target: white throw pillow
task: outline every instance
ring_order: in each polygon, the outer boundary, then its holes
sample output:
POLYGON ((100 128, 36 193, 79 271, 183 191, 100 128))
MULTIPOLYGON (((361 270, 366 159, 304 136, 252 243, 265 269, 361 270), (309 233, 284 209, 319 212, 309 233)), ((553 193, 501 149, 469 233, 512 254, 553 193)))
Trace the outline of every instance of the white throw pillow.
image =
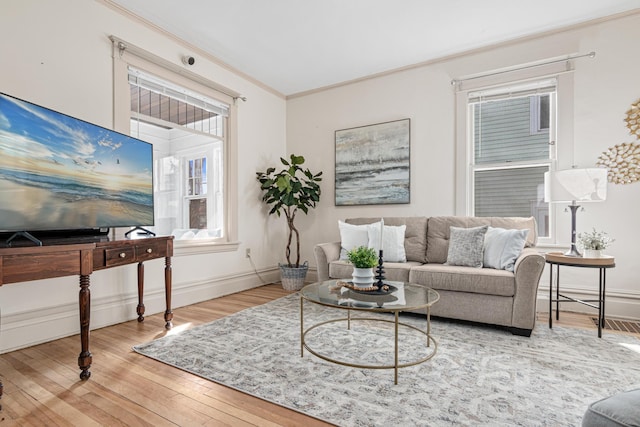
POLYGON ((501 269, 513 272, 516 260, 524 248, 529 230, 527 229, 509 229, 489 227, 485 236, 484 247, 484 255, 483 262, 485 267, 497 269, 501 269))
MULTIPOLYGON (((385 225, 383 229, 382 243, 383 255, 383 260, 390 262, 407 262, 404 244, 406 225, 396 226, 389 226, 385 225)), ((370 224, 368 228, 368 246, 374 248, 379 254, 380 246, 381 223, 379 222, 374 224, 370 224)))
MULTIPOLYGON (((355 225, 346 223, 342 221, 339 221, 339 227, 341 243, 340 260, 348 260, 347 252, 357 247, 362 246, 367 247, 369 242, 368 231, 369 224, 361 225, 355 225)), ((376 224, 380 229, 380 221, 370 225, 373 226, 376 224)))

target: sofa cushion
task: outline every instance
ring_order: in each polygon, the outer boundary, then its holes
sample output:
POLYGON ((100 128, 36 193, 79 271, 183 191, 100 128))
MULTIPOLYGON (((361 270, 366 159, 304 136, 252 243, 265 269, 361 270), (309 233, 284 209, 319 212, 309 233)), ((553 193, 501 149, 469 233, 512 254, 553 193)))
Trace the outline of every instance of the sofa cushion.
POLYGON ((460 228, 452 226, 450 230, 450 237, 446 264, 451 265, 464 266, 478 268, 483 267, 483 256, 484 238, 489 226, 474 227, 470 228, 460 228))
POLYGON ((525 218, 515 217, 475 217, 453 216, 428 217, 427 235, 426 262, 443 264, 447 261, 448 247, 448 243, 450 235, 450 227, 453 226, 463 228, 468 228, 486 225, 508 229, 528 229, 529 231, 525 247, 533 247, 537 242, 537 226, 534 217, 525 218))
POLYGON ((513 272, 516 259, 518 258, 524 247, 529 230, 525 229, 520 230, 514 229, 509 230, 501 228, 489 227, 485 236, 484 244, 483 267, 487 268, 502 269, 513 272))
POLYGON ((360 246, 368 246, 368 226, 362 226, 354 225, 340 221, 338 221, 341 243, 340 259, 345 260, 347 259, 347 252, 360 246))
POLYGON ((409 282, 414 283, 419 283, 437 290, 444 290, 475 293, 491 295, 506 296, 513 296, 515 292, 515 274, 505 270, 483 269, 437 264, 425 264, 425 265, 413 267, 409 275, 409 282))
MULTIPOLYGON (((382 239, 383 257, 385 261, 394 262, 405 262, 407 261, 404 243, 405 239, 405 235, 406 225, 396 226, 390 226, 385 224, 382 239)), ((381 232, 380 227, 375 224, 371 224, 367 226, 368 228, 368 246, 374 248, 378 254, 380 248, 380 238, 381 232)))
MULTIPOLYGON (((406 225, 404 245, 407 261, 414 261, 424 263, 427 261, 426 255, 427 249, 427 217, 384 217, 384 221, 385 225, 395 226, 406 225)), ((380 220, 380 218, 352 218, 344 220, 350 224, 357 225, 374 223, 380 220)))

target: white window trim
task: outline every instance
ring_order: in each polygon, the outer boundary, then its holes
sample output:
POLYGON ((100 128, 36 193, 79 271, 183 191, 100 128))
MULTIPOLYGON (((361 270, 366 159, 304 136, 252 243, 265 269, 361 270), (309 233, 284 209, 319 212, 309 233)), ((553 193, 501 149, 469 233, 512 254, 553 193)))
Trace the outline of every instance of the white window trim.
POLYGON ((118 43, 114 41, 112 50, 113 64, 113 94, 114 98, 113 115, 113 129, 128 135, 130 131, 130 91, 128 77, 130 66, 150 73, 193 91, 221 101, 229 105, 229 113, 227 135, 227 145, 222 149, 225 157, 224 178, 224 188, 225 230, 223 239, 206 239, 194 241, 175 240, 174 244, 175 254, 180 255, 184 252, 189 254, 237 251, 239 247, 237 223, 238 213, 238 189, 237 180, 229 178, 237 176, 238 155, 237 146, 237 105, 235 97, 216 90, 217 84, 200 77, 195 81, 165 66, 167 61, 148 52, 144 54, 144 58, 130 51, 134 49, 118 49, 118 43))
MULTIPOLYGON (((567 70, 566 64, 560 63, 542 67, 538 69, 530 69, 480 78, 458 85, 455 94, 456 122, 455 129, 455 143, 456 147, 455 166, 455 215, 462 216, 473 216, 473 177, 471 173, 473 140, 470 133, 474 130, 468 125, 470 118, 468 105, 469 93, 480 88, 486 88, 548 78, 556 78, 556 95, 561 102, 557 102, 556 115, 556 120, 551 122, 559 124, 555 130, 556 141, 552 141, 553 145, 551 152, 551 168, 570 168, 574 161, 573 115, 574 83, 574 76, 572 70, 567 70)), ((549 238, 539 238, 538 246, 557 244, 556 221, 564 207, 557 204, 550 204, 549 211, 550 218, 549 225, 549 238)))

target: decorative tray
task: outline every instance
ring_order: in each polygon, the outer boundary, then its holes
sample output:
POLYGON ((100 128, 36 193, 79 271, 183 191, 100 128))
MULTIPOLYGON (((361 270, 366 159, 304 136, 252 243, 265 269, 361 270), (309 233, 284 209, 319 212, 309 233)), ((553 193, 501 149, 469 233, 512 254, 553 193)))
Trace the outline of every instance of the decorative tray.
POLYGON ((388 288, 384 290, 379 288, 378 290, 376 285, 372 286, 377 289, 366 288, 358 288, 354 286, 353 282, 345 282, 341 281, 337 284, 343 287, 345 287, 354 293, 370 295, 387 295, 398 290, 398 288, 392 285, 385 284, 383 285, 388 288))
POLYGON ((352 291, 356 293, 362 294, 373 295, 386 295, 398 290, 398 288, 394 286, 390 285, 385 285, 388 286, 388 290, 364 290, 355 288, 348 288, 352 291))

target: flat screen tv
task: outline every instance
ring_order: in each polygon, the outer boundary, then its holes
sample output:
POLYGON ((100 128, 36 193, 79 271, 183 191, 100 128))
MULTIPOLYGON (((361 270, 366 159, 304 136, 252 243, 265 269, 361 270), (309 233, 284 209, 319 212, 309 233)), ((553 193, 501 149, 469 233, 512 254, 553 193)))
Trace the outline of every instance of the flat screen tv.
POLYGON ((149 226, 154 225, 153 172, 153 148, 151 144, 5 94, 0 93, 0 233, 27 232, 75 230, 98 230, 116 227, 149 226))

